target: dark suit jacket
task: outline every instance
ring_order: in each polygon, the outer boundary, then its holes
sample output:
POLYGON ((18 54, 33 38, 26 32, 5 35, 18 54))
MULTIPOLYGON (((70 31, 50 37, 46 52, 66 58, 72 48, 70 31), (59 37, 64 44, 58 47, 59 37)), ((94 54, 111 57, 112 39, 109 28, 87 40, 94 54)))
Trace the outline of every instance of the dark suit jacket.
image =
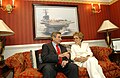
MULTIPOLYGON (((57 64, 59 60, 58 61, 58 56, 56 51, 53 45, 52 46, 52 42, 51 42, 47 44, 43 44, 42 48, 42 52, 41 55, 42 61, 43 63, 39 65, 39 70, 43 69, 41 68, 45 66, 45 64, 51 64, 56 65, 57 64)), ((67 51, 66 47, 65 47, 60 44, 59 44, 61 51, 61 53, 67 52, 67 51)), ((70 59, 67 59, 67 57, 63 57, 62 60, 68 60, 70 63, 70 59)))

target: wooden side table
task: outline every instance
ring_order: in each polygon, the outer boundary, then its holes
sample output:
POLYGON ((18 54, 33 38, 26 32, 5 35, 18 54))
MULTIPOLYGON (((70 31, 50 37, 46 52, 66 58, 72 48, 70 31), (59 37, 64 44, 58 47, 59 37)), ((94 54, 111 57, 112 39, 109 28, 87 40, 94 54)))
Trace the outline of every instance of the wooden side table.
POLYGON ((120 66, 120 52, 113 52, 109 57, 111 61, 116 63, 116 64, 120 66))
POLYGON ((5 63, 1 64, 0 65, 0 78, 6 78, 9 74, 9 73, 14 70, 10 69, 6 64, 5 66, 5 63))

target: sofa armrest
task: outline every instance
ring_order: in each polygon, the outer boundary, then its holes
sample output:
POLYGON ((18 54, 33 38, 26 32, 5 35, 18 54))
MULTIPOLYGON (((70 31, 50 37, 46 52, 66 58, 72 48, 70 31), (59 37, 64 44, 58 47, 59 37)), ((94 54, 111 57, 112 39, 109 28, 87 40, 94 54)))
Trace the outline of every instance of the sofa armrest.
POLYGON ((11 68, 17 67, 23 65, 24 61, 24 57, 22 53, 18 53, 14 54, 14 55, 9 57, 5 60, 5 64, 11 68))
POLYGON ((23 52, 23 55, 25 59, 26 67, 28 68, 32 68, 32 64, 31 55, 30 51, 26 51, 28 52, 23 52))
POLYGON ((22 53, 17 53, 9 57, 5 60, 5 64, 9 67, 14 69, 14 77, 18 77, 21 72, 25 70, 26 66, 25 59, 22 53))

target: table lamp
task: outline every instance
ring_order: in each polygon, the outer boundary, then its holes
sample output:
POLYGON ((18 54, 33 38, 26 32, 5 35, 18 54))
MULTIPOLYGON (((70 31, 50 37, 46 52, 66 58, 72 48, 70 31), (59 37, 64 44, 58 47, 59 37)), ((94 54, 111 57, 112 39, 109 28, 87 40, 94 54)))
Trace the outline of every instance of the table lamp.
POLYGON ((4 50, 5 42, 6 41, 4 36, 9 36, 14 34, 14 33, 1 19, 0 22, 0 62, 4 60, 4 56, 2 55, 4 50))
POLYGON ((98 30, 97 32, 106 32, 106 36, 105 40, 107 44, 108 47, 110 47, 111 43, 110 33, 111 34, 110 32, 115 30, 119 29, 119 28, 108 20, 106 20, 104 21, 103 22, 101 26, 98 30))

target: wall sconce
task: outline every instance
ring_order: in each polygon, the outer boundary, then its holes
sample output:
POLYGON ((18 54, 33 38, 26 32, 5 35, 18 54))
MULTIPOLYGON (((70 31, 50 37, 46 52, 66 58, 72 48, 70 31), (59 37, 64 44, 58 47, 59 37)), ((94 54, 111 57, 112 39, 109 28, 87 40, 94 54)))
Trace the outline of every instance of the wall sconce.
POLYGON ((97 6, 94 6, 93 2, 92 4, 91 2, 92 10, 91 8, 93 14, 94 13, 100 13, 101 12, 101 8, 100 4, 101 3, 97 4, 97 6), (98 8, 96 7, 98 6, 98 8))
POLYGON ((2 11, 8 11, 6 12, 11 13, 15 7, 14 5, 14 1, 16 0, 12 0, 12 5, 10 4, 8 4, 5 6, 2 5, 2 0, 0 0, 0 9, 4 10, 2 11))

